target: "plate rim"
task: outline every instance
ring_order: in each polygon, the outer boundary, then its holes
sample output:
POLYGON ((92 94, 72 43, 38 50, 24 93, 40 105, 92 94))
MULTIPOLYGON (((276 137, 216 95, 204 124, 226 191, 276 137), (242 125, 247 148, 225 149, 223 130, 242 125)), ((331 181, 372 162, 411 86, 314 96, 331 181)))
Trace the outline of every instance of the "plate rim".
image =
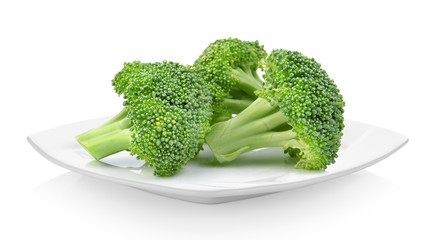
POLYGON ((273 182, 266 184, 256 185, 240 186, 235 188, 213 189, 197 189, 176 187, 132 180, 130 179, 102 174, 97 172, 76 167, 59 160, 46 152, 34 141, 33 137, 45 132, 58 128, 65 127, 74 124, 101 119, 105 118, 96 118, 63 125, 49 129, 27 136, 27 140, 34 149, 45 158, 51 162, 59 166, 74 172, 88 176, 115 183, 137 188, 148 191, 152 191, 152 189, 162 193, 164 192, 177 191, 186 196, 196 196, 207 195, 203 197, 219 197, 244 195, 243 191, 254 193, 264 193, 277 192, 293 188, 296 184, 299 187, 306 186, 340 177, 359 171, 375 164, 395 153, 409 142, 409 138, 404 135, 391 130, 354 120, 345 119, 348 121, 370 126, 391 132, 400 136, 404 139, 399 145, 392 150, 372 160, 354 167, 331 173, 321 175, 317 177, 295 181, 277 182, 273 182), (271 192, 263 191, 267 188, 272 188, 271 192))

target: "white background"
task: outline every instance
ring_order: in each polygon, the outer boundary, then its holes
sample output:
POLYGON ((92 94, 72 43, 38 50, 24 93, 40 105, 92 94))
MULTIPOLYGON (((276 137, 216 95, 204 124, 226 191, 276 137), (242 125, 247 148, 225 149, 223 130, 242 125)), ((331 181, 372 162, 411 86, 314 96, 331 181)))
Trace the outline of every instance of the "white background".
POLYGON ((439 8, 434 1, 309 1, 302 3, 287 1, 153 1, 0 1, 0 32, 1 164, 0 183, 2 195, 0 199, 1 239, 218 239, 440 239, 438 229, 440 210, 439 184, 440 180, 439 132, 439 75, 440 65, 439 8), (267 50, 283 48, 299 51, 318 60, 337 83, 346 100, 346 118, 385 127, 406 135, 410 140, 406 146, 385 160, 363 171, 317 185, 262 197, 218 205, 203 205, 165 198, 130 188, 79 175, 52 164, 33 150, 26 140, 28 135, 57 126, 88 119, 111 115, 119 111, 122 102, 113 91, 110 81, 125 61, 140 60, 146 62, 160 61, 165 59, 191 64, 211 41, 231 36, 247 40, 260 40, 267 50))

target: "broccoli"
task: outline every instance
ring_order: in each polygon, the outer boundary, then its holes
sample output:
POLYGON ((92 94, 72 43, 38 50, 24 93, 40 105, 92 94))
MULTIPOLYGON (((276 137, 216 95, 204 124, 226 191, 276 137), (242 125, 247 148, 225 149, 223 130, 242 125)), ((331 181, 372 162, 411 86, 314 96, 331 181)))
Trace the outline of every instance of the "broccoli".
POLYGON ((230 119, 232 115, 238 113, 251 104, 257 97, 255 93, 256 90, 262 89, 263 83, 257 73, 257 69, 261 68, 260 61, 266 57, 267 53, 258 41, 253 42, 245 41, 233 38, 218 40, 210 44, 193 64, 193 68, 204 78, 206 86, 212 94, 214 115, 212 123, 230 119))
POLYGON ((264 88, 257 92, 258 98, 244 110, 229 120, 217 123, 211 126, 211 130, 204 138, 219 162, 231 161, 241 154, 255 149, 267 147, 284 147, 284 152, 295 158, 295 168, 311 170, 322 170, 335 161, 339 147, 344 125, 343 121, 344 103, 342 96, 334 82, 315 60, 307 57, 298 52, 280 49, 272 51, 265 61, 264 88))
POLYGON ((104 124, 81 134, 76 137, 78 141, 94 158, 98 160, 115 153, 125 150, 130 151, 130 155, 136 155, 137 159, 146 161, 154 170, 154 174, 158 176, 170 176, 175 174, 202 149, 205 134, 209 129, 212 114, 211 99, 202 79, 192 68, 174 62, 166 61, 155 63, 143 63, 136 61, 131 63, 125 63, 123 68, 112 81, 116 93, 124 95, 124 107, 121 112, 104 124))

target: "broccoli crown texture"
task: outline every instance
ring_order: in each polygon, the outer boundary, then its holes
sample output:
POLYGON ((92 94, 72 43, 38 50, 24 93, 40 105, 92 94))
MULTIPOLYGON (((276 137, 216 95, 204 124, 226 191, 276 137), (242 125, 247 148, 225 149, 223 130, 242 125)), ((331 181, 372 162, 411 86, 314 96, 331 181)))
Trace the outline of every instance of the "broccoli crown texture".
MULTIPOLYGON (((173 62, 150 63, 131 77, 131 82, 123 93, 125 100, 124 104, 127 108, 131 126, 130 129, 133 134, 130 149, 131 154, 135 154, 140 159, 146 160, 154 168, 157 175, 172 175, 179 171, 186 162, 197 154, 203 141, 204 135, 209 126, 209 99, 203 86, 202 79, 189 68, 173 62)), ((115 79, 115 89, 119 85, 115 79)))
POLYGON ((135 74, 142 70, 148 70, 151 65, 151 63, 143 63, 139 61, 135 61, 133 62, 125 62, 123 65, 123 69, 117 73, 112 81, 112 84, 114 87, 115 92, 119 95, 125 93, 128 87, 129 86, 130 86, 133 79, 132 78, 135 74))
POLYGON ((83 134, 77 136, 78 141, 97 159, 104 157, 117 151, 127 150, 138 159, 147 161, 154 169, 154 174, 160 176, 170 176, 175 174, 191 159, 201 150, 205 135, 209 128, 210 119, 212 114, 211 99, 204 85, 203 79, 192 69, 174 62, 166 61, 154 63, 143 63, 137 61, 130 63, 125 63, 123 68, 115 77, 112 82, 116 93, 124 96, 124 108, 122 112, 104 124, 83 134))
POLYGON ((258 98, 234 118, 214 124, 205 139, 219 161, 231 161, 241 154, 256 149, 266 147, 283 147, 286 153, 290 154, 296 161, 295 167, 311 170, 325 169, 329 164, 333 163, 337 155, 344 126, 343 121, 343 112, 344 103, 342 96, 333 81, 315 60, 307 57, 298 52, 279 49, 272 52, 265 61, 265 84, 262 90, 257 91, 258 98))
MULTIPOLYGON (((256 70, 262 66, 258 63, 268 55, 258 41, 253 42, 240 40, 235 38, 227 38, 218 40, 210 44, 203 52, 195 62, 193 66, 201 75, 204 79, 205 83, 210 90, 213 97, 214 113, 225 113, 225 107, 222 103, 225 98, 246 99, 255 99, 257 95, 253 94, 255 90, 261 89, 263 83, 257 74, 256 70), (234 96, 231 96, 231 91, 235 85, 237 87, 234 96)), ((238 108, 245 102, 235 101, 234 103, 238 103, 238 108)))
POLYGON ((294 144, 285 146, 286 151, 293 156, 302 159, 297 163, 297 167, 308 169, 320 169, 325 168, 327 164, 334 163, 340 144, 342 133, 344 127, 343 108, 345 104, 339 90, 334 82, 315 60, 307 57, 298 52, 279 49, 273 51, 266 61, 266 66, 265 77, 267 85, 265 89, 260 92, 260 96, 279 106, 281 112, 287 117, 287 121, 300 140, 301 144, 308 148, 296 148, 294 144))

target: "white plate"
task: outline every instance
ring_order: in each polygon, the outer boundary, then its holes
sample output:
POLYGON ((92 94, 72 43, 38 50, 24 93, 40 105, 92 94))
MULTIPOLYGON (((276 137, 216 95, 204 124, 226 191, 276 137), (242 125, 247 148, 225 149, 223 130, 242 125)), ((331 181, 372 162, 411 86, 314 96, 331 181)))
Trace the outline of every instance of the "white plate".
POLYGON ((28 141, 38 152, 52 162, 70 170, 86 175, 126 185, 157 194, 178 199, 202 203, 220 203, 253 197, 288 190, 324 181, 360 170, 376 163, 390 155, 407 143, 408 139, 403 135, 381 128, 353 121, 347 120, 338 159, 324 171, 306 171, 293 168, 287 155, 279 148, 268 148, 250 152, 242 155, 232 162, 224 164, 217 163, 208 147, 195 159, 191 160, 176 176, 165 178, 153 176, 152 169, 126 152, 119 153, 104 159, 100 162, 93 159, 76 141, 74 136, 86 130, 103 123, 108 118, 101 118, 58 127, 29 136, 28 141))

